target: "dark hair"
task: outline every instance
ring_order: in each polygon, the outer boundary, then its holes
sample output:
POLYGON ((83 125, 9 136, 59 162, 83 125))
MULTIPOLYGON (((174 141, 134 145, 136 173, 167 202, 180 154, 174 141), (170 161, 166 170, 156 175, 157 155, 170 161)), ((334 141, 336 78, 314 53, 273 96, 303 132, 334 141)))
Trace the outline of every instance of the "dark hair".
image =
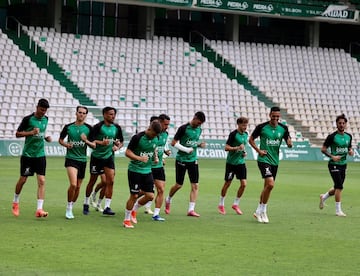
POLYGON ((204 123, 206 119, 205 114, 201 111, 199 111, 195 113, 194 117, 195 117, 201 121, 203 123, 204 123))
POLYGON ((150 123, 155 120, 158 120, 160 118, 157 116, 151 116, 150 121, 150 123))
POLYGON ((344 120, 346 124, 348 120, 347 119, 345 115, 346 114, 342 114, 336 117, 336 124, 339 120, 344 119, 344 120))
POLYGON ((88 108, 85 106, 77 106, 76 109, 77 113, 78 112, 80 108, 85 109, 86 110, 86 114, 88 114, 88 108))
POLYGON ((271 106, 270 112, 279 112, 280 110, 280 108, 276 106, 272 107, 271 106))
POLYGON ((117 111, 114 107, 112 107, 106 106, 108 107, 104 107, 102 111, 103 116, 106 112, 113 110, 114 110, 114 111, 116 115, 117 111))
POLYGON ((160 118, 158 119, 162 121, 166 120, 170 120, 170 117, 166 114, 160 114, 158 118, 160 118))
POLYGON ((39 100, 37 106, 40 107, 44 108, 48 108, 50 107, 49 104, 48 100, 47 100, 43 98, 39 100))
POLYGON ((237 124, 248 123, 249 119, 245 117, 239 117, 237 120, 237 124))
POLYGON ((150 128, 157 134, 161 133, 162 129, 162 127, 159 121, 157 120, 155 120, 150 123, 150 128))

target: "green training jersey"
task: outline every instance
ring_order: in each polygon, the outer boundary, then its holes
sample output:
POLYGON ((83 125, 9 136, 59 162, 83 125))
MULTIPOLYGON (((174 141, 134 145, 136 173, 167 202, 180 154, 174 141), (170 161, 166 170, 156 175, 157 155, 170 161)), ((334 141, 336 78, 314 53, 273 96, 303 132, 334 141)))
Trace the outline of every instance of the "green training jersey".
POLYGON ((48 117, 44 116, 41 118, 37 118, 34 113, 24 117, 17 130, 18 132, 25 131, 30 131, 35 128, 39 128, 39 133, 35 135, 28 136, 25 138, 25 142, 23 150, 21 155, 28 157, 41 157, 45 156, 44 144, 45 134, 48 122, 48 117))
POLYGON ((197 160, 197 149, 200 136, 202 132, 202 131, 201 127, 195 127, 195 128, 190 125, 190 123, 187 123, 179 127, 174 137, 174 140, 179 141, 181 145, 185 146, 186 147, 192 147, 193 149, 192 153, 186 153, 179 150, 178 151, 175 159, 181 162, 193 162, 197 160))
POLYGON ((158 136, 157 152, 159 161, 158 163, 153 162, 152 164, 152 168, 159 168, 163 167, 163 156, 167 142, 168 136, 168 132, 164 131, 165 132, 161 132, 158 136))
POLYGON ((66 154, 66 158, 72 159, 77 161, 86 162, 87 158, 87 145, 81 138, 81 134, 85 134, 88 138, 92 127, 88 124, 85 123, 80 125, 76 125, 75 122, 69 124, 65 125, 60 134, 60 139, 65 139, 67 136, 68 143, 70 143, 74 146, 71 149, 67 148, 66 154))
MULTIPOLYGON (((236 129, 230 133, 226 142, 226 144, 232 147, 236 147, 241 145, 242 144, 245 146, 248 140, 248 133, 246 132, 241 133, 236 129)), ((244 164, 245 160, 244 156, 245 150, 239 151, 241 150, 237 151, 229 151, 228 153, 226 162, 229 164, 234 165, 244 164)))
POLYGON ((266 122, 256 126, 251 136, 255 139, 260 136, 260 150, 266 150, 267 154, 263 156, 259 155, 257 160, 271 165, 278 166, 279 164, 279 149, 283 138, 286 141, 290 136, 287 126, 280 123, 275 127, 271 126, 269 122, 266 122))
POLYGON ((128 170, 134 172, 142 174, 146 174, 151 173, 152 164, 156 148, 157 148, 159 140, 157 136, 151 139, 145 134, 145 131, 142 131, 132 137, 127 147, 127 149, 131 150, 134 154, 139 156, 143 156, 147 155, 149 158, 147 162, 143 162, 135 160, 130 161, 128 166, 128 170))
POLYGON ((92 132, 91 130, 90 135, 90 141, 99 140, 101 141, 105 139, 109 139, 110 143, 107 145, 101 145, 97 144, 95 149, 93 150, 92 154, 95 158, 102 159, 106 159, 110 158, 113 154, 113 152, 112 148, 114 144, 115 140, 120 140, 118 141, 123 142, 123 136, 121 127, 117 124, 110 124, 109 126, 104 123, 104 120, 93 126, 92 132))
POLYGON ((336 162, 331 159, 329 161, 330 164, 341 165, 345 165, 347 162, 347 156, 348 152, 352 147, 352 135, 346 132, 344 134, 340 134, 336 131, 327 136, 323 145, 327 148, 331 147, 330 148, 331 154, 337 156, 341 156, 341 160, 336 162))

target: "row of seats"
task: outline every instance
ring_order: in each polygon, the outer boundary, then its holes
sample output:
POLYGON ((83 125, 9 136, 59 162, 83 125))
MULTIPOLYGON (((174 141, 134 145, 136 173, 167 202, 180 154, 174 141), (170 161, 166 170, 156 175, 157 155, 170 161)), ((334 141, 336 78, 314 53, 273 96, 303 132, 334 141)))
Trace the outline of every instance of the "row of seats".
MULTIPOLYGON (((204 138, 225 139, 230 131, 234 129, 237 116, 244 115, 250 118, 249 131, 253 130, 255 125, 268 119, 268 108, 241 85, 229 79, 185 42, 180 39, 156 37, 152 40, 114 38, 60 34, 48 29, 23 28, 53 58, 65 69, 65 74, 72 80, 93 100, 101 107, 107 105, 118 107, 118 121, 129 134, 147 126, 149 118, 156 113, 167 112, 172 118, 172 124, 169 130, 173 135, 177 127, 189 120, 196 111, 204 110, 207 115, 207 122, 204 126, 204 138), (146 57, 141 67, 136 53, 146 57), (105 51, 94 51, 100 45, 105 51), (58 56, 59 51, 63 51, 64 55, 58 56), (111 63, 114 59, 120 63, 111 63), (173 68, 180 68, 176 72, 173 68)), ((234 56, 242 56, 246 61, 246 69, 241 62, 238 69, 246 73, 253 83, 261 83, 260 88, 267 96, 277 101, 280 106, 288 109, 289 114, 313 116, 313 120, 321 120, 322 128, 319 136, 323 137, 333 126, 332 115, 328 121, 319 117, 329 112, 310 109, 312 105, 305 93, 299 93, 300 89, 291 91, 291 79, 287 80, 288 74, 297 74, 296 68, 290 64, 285 66, 285 60, 291 64, 289 51, 305 51, 320 61, 310 65, 323 64, 319 58, 332 54, 336 60, 345 53, 341 51, 312 49, 274 45, 222 42, 216 41, 215 46, 217 51, 225 57, 224 50, 232 49, 234 56), (282 82, 271 82, 271 76, 275 76, 284 78, 282 82), (283 97, 275 91, 285 92, 285 86, 289 93, 289 97, 283 97), (285 58, 277 64, 272 56, 285 58), (261 82, 263 74, 269 82, 261 82), (248 68, 261 68, 261 70, 248 70, 248 68), (283 66, 283 70, 277 69, 277 65, 283 66), (295 113, 295 107, 300 107, 295 113)), ((34 68, 28 74, 36 80, 24 94, 31 99, 46 95, 55 105, 63 106, 49 109, 49 117, 57 118, 49 129, 57 136, 60 126, 73 118, 73 109, 77 102, 60 84, 44 71, 34 68), (69 114, 69 116, 57 116, 57 111, 69 114), (35 87, 38 94, 32 93, 35 87), (47 89, 57 92, 52 94, 47 89)), ((28 61, 23 53, 17 54, 20 58, 14 58, 13 52, 20 51, 2 34, 5 38, 0 40, 0 47, 6 48, 6 58, 0 57, 2 67, 12 58, 12 66, 6 66, 8 73, 5 78, 4 89, 8 92, 8 85, 18 85, 10 74, 17 63, 28 61)), ((314 69, 308 64, 301 79, 305 85, 301 88, 305 92, 313 92, 313 83, 305 79, 314 69)), ((89 113, 89 120, 92 124, 97 122, 96 116, 98 111, 89 113)), ((289 125, 292 137, 302 139, 296 129, 289 125)), ((309 120, 300 117, 305 127, 309 120)), ((351 129, 356 129, 351 121, 351 129)), ((354 85, 350 83, 349 90, 354 85)), ((331 101, 327 106, 333 106, 331 101)), ((22 91, 27 87, 21 86, 22 91)), ((349 93, 350 98, 354 95, 349 93)))
MULTIPOLYGON (((110 39, 91 36, 84 36, 47 34, 41 31, 41 35, 47 39, 36 38, 40 32, 28 32, 55 60, 68 71, 69 78, 79 85, 82 90, 100 106, 111 104, 126 109, 132 108, 135 102, 139 102, 139 108, 165 110, 172 118, 174 128, 191 119, 194 113, 199 110, 206 111, 208 123, 226 121, 219 130, 212 129, 212 134, 208 137, 225 139, 230 129, 234 128, 235 114, 240 115, 246 104, 238 99, 244 97, 249 99, 249 106, 253 106, 253 100, 258 107, 265 106, 241 86, 228 79, 216 68, 198 53, 187 43, 180 39, 166 39, 157 38, 150 40, 115 38, 110 39), (200 101, 205 95, 211 98, 223 99, 223 103, 200 101), (226 110, 224 114, 217 114, 217 110, 226 110), (67 53, 59 56, 58 49, 67 53), (165 68, 169 65, 163 75, 161 68, 165 68), (182 116, 176 116, 171 114, 177 114, 181 111, 182 116), (188 74, 179 74, 180 69, 188 74), (61 44, 66 41, 66 48, 61 44), (139 70, 128 70, 135 67, 139 70), (99 47, 104 50, 98 52, 99 47), (163 91, 164 95, 157 95, 163 91)), ((250 114, 253 123, 268 119, 266 113, 250 114)), ((144 128, 148 120, 138 121, 144 128)), ((133 121, 132 117, 125 121, 133 121)))
POLYGON ((254 85, 259 87, 261 91, 281 107, 286 108, 288 113, 294 115, 296 119, 301 120, 304 126, 309 126, 320 120, 327 125, 319 131, 315 130, 319 138, 324 138, 330 132, 334 130, 334 121, 337 114, 345 113, 349 118, 348 131, 354 133, 355 138, 359 141, 360 114, 358 106, 359 99, 357 86, 360 81, 360 64, 343 50, 335 49, 279 45, 274 45, 237 42, 209 41, 208 44, 227 60, 246 75, 254 85), (308 114, 312 120, 304 119, 308 114), (326 115, 326 120, 320 117, 326 115))

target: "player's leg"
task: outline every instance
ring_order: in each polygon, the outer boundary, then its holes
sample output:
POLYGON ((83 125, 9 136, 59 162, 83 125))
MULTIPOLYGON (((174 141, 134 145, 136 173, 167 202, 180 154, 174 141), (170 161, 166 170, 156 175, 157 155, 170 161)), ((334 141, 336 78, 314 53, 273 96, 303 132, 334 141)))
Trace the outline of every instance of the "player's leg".
POLYGON ((184 180, 186 171, 186 167, 185 164, 180 162, 176 160, 175 162, 175 166, 176 182, 170 189, 169 193, 165 200, 165 213, 168 214, 170 213, 170 207, 172 200, 173 197, 180 188, 181 190, 184 180))
POLYGON ((88 183, 86 187, 85 195, 83 207, 83 214, 88 216, 89 212, 90 196, 94 186, 97 180, 98 176, 98 174, 94 172, 90 174, 90 177, 88 183))
POLYGON ((115 211, 114 213, 111 208, 111 203, 113 191, 113 187, 115 174, 115 169, 110 167, 105 167, 104 170, 106 179, 105 192, 105 204, 103 214, 108 215, 115 215, 115 211))
POLYGON ((72 210, 74 201, 75 196, 76 198, 77 188, 77 184, 78 178, 77 180, 78 169, 74 167, 70 166, 67 166, 66 168, 69 181, 69 185, 67 193, 67 204, 65 216, 68 219, 72 219, 74 218, 72 210))
POLYGON ((195 211, 195 207, 198 196, 199 190, 199 168, 197 163, 195 162, 191 162, 193 163, 187 164, 187 166, 188 172, 191 184, 190 197, 189 205, 187 215, 190 216, 196 217, 200 217, 200 214, 196 213, 195 211))
POLYGON ((239 206, 240 204, 240 200, 245 190, 247 182, 246 180, 247 174, 247 169, 245 165, 246 164, 240 164, 239 166, 238 164, 236 171, 236 175, 237 179, 240 179, 240 185, 237 191, 236 198, 235 198, 233 203, 232 208, 238 215, 242 215, 243 213, 240 208, 239 206))
POLYGON ((19 216, 20 212, 19 204, 20 200, 20 194, 22 190, 23 186, 26 182, 27 180, 27 176, 20 176, 16 184, 15 189, 13 201, 12 206, 12 212, 14 216, 19 216))

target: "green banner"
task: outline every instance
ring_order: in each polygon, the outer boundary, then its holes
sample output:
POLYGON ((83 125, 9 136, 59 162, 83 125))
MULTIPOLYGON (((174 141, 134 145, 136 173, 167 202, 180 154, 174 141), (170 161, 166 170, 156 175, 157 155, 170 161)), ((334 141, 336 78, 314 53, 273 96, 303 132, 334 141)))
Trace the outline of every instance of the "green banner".
POLYGON ((207 8, 229 10, 246 12, 267 14, 284 16, 301 17, 315 17, 320 18, 356 21, 358 20, 358 11, 348 9, 348 6, 344 5, 330 5, 326 7, 312 6, 293 4, 287 4, 275 2, 273 3, 261 1, 252 1, 230 0, 197 0, 195 6, 201 8, 207 8))
POLYGON ((148 2, 160 4, 166 5, 181 6, 192 6, 193 2, 193 0, 143 0, 144 2, 148 2))
MULTIPOLYGON (((310 161, 327 161, 329 158, 322 154, 319 148, 310 147, 309 142, 294 142, 293 148, 289 148, 283 143, 280 149, 280 160, 310 161)), ((206 148, 198 148, 198 157, 200 158, 226 159, 227 153, 224 149, 226 141, 224 140, 206 140, 207 145, 206 148)), ((21 155, 24 142, 20 140, 0 140, 0 156, 19 156, 21 155)), ((45 144, 45 152, 47 156, 65 156, 66 150, 65 148, 61 146, 56 142, 53 142, 45 144)), ((257 153, 248 145, 246 145, 247 157, 248 160, 257 160, 257 153)), ((360 149, 355 148, 353 157, 348 156, 348 161, 353 162, 360 162, 360 149)), ((116 157, 125 157, 125 151, 129 141, 126 141, 123 148, 120 151, 116 152, 116 157)), ((175 157, 176 153, 176 149, 171 147, 172 154, 171 157, 175 157)), ((88 155, 92 152, 89 148, 88 155)))

